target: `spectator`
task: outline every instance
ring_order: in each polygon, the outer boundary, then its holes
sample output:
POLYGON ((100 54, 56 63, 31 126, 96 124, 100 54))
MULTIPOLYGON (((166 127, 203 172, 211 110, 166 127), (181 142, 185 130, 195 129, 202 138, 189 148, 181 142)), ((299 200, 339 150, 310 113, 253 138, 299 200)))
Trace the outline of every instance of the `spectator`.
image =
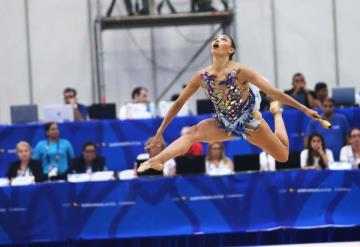
POLYGON ((292 97, 299 102, 310 108, 312 108, 316 107, 316 103, 313 97, 309 91, 306 87, 306 83, 305 78, 302 73, 296 73, 293 75, 292 82, 292 89, 283 91, 287 94, 292 97))
POLYGON ((10 181, 14 178, 19 177, 34 176, 35 180, 35 182, 40 182, 46 179, 45 178, 45 177, 40 163, 36 160, 31 159, 31 149, 30 144, 24 141, 20 141, 16 146, 16 153, 19 159, 11 163, 9 167, 7 172, 7 176, 10 181))
POLYGON ((148 96, 148 89, 147 89, 143 87, 136 87, 132 92, 132 103, 149 103, 148 96))
MULTIPOLYGON (((165 117, 166 114, 175 102, 179 96, 181 94, 177 93, 171 96, 170 101, 162 100, 158 102, 158 108, 157 113, 159 117, 165 117)), ((182 116, 187 116, 191 115, 191 111, 188 103, 186 102, 177 114, 177 116, 181 117, 182 116)), ((183 90, 186 86, 186 84, 182 86, 183 90)))
POLYGON ((232 162, 229 158, 225 156, 225 151, 224 144, 221 142, 215 142, 208 145, 208 153, 206 157, 206 174, 211 176, 220 175, 225 175, 234 174, 234 166, 232 162))
POLYGON ((64 102, 66 104, 70 104, 73 106, 74 110, 74 118, 76 121, 80 121, 87 120, 88 118, 88 110, 86 106, 82 104, 78 103, 77 97, 77 93, 75 89, 73 88, 65 88, 63 92, 64 102))
POLYGON ((122 119, 131 119, 150 118, 154 116, 155 116, 155 106, 153 103, 149 102, 148 95, 148 89, 147 89, 143 87, 136 87, 132 92, 132 102, 124 105, 120 108, 119 113, 119 118, 122 119))
POLYGON ((322 127, 318 121, 312 120, 308 124, 306 132, 306 136, 304 142, 305 147, 307 147, 308 141, 308 137, 313 133, 319 133, 324 139, 325 143, 327 143, 328 148, 333 152, 335 160, 339 160, 339 153, 341 148, 344 144, 346 138, 346 134, 347 134, 350 128, 349 123, 346 117, 341 114, 334 113, 334 100, 331 98, 326 98, 323 103, 323 111, 322 118, 329 121, 333 127, 330 129, 326 129, 322 127))
MULTIPOLYGON (((213 11, 217 11, 217 9, 212 6, 212 0, 192 0, 192 11, 204 12, 213 11)), ((223 1, 222 1, 223 3, 225 2, 223 1)))
POLYGON ((259 155, 260 171, 275 171, 276 169, 276 162, 274 158, 271 155, 264 151, 262 151, 259 155))
POLYGON ((301 168, 304 169, 325 169, 328 167, 329 163, 334 161, 332 150, 326 149, 324 139, 321 135, 317 133, 312 133, 308 139, 308 149, 304 149, 301 153, 300 156, 300 160, 301 168))
POLYGON ((359 168, 360 162, 360 129, 358 128, 353 128, 350 132, 350 145, 345 145, 347 146, 342 147, 340 154, 340 161, 345 162, 352 163, 353 167, 355 168, 359 168))
POLYGON ((84 143, 82 149, 82 155, 79 157, 72 160, 70 167, 68 170, 68 173, 90 173, 95 172, 102 171, 106 170, 104 157, 99 156, 98 157, 95 143, 94 143, 90 141, 84 143))
POLYGON ((55 179, 61 179, 65 178, 66 172, 68 168, 68 164, 71 159, 74 158, 74 152, 72 146, 68 140, 58 138, 60 135, 59 131, 58 126, 54 121, 49 123, 45 124, 44 128, 46 133, 47 139, 39 141, 34 150, 33 158, 40 161, 43 167, 43 171, 46 175, 55 179))
MULTIPOLYGON (((136 3, 136 7, 135 11, 140 15, 149 15, 150 11, 149 10, 149 0, 142 0, 142 9, 137 9, 138 3, 136 3)), ((129 16, 135 15, 134 14, 134 10, 132 2, 132 0, 125 0, 125 5, 129 16)))
MULTIPOLYGON (((176 93, 172 95, 170 99, 170 101, 176 101, 177 99, 180 95, 180 93, 176 93)), ((185 87, 186 89, 186 84, 183 84, 182 87, 182 91, 185 87)))
MULTIPOLYGON (((203 147, 201 143, 199 142, 195 142, 190 148, 184 155, 185 156, 202 156, 203 154, 203 147)), ((184 127, 183 127, 181 131, 181 135, 185 135, 186 134, 190 131, 190 127, 186 126, 184 127)))
POLYGON ((323 106, 323 103, 326 98, 328 98, 328 88, 326 83, 324 82, 317 82, 315 86, 315 90, 312 94, 312 95, 315 100, 315 102, 316 106, 321 107, 323 106))
MULTIPOLYGON (((137 160, 145 161, 152 157, 156 156, 158 154, 163 150, 165 149, 166 145, 165 141, 162 141, 161 145, 159 146, 154 146, 149 149, 147 149, 147 153, 141 154, 140 153, 137 157, 137 160)), ((169 159, 171 160, 166 161, 163 168, 163 175, 166 176, 172 176, 176 175, 176 163, 174 159, 169 159)), ((154 138, 155 137, 151 137, 146 141, 145 146, 145 147, 149 145, 152 141, 154 138)))

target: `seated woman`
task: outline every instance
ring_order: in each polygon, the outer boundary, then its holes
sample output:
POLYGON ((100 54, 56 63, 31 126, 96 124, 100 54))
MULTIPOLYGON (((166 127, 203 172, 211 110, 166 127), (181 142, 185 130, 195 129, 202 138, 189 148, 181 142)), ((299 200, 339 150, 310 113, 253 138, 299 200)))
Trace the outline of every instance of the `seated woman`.
POLYGON ((60 131, 56 122, 52 122, 44 124, 44 128, 46 136, 46 139, 39 141, 34 149, 33 158, 40 161, 42 165, 44 173, 52 180, 65 179, 69 161, 75 157, 72 145, 68 140, 60 138, 60 131))
POLYGON ((80 157, 73 159, 70 166, 68 170, 68 173, 90 173, 95 172, 102 171, 106 170, 104 157, 97 156, 96 146, 94 142, 89 141, 84 143, 82 149, 82 154, 80 157))
POLYGON ((18 158, 19 159, 15 161, 10 164, 7 172, 7 176, 10 181, 15 178, 17 177, 24 176, 22 177, 29 176, 34 176, 35 180, 35 182, 39 182, 44 181, 46 177, 45 176, 42 168, 41 163, 35 160, 31 159, 31 149, 30 144, 24 141, 20 141, 16 146, 16 151, 18 158))
POLYGON ((302 151, 300 155, 301 167, 303 169, 323 169, 327 168, 329 163, 334 161, 333 154, 331 150, 325 148, 325 145, 323 137, 319 134, 318 133, 314 133, 309 137, 308 141, 308 145, 307 145, 309 148, 302 151))
POLYGON ((353 128, 349 133, 349 144, 343 147, 342 148, 340 152, 340 161, 345 162, 352 163, 353 168, 360 168, 360 129, 358 128, 353 128))
POLYGON ((226 175, 233 174, 234 172, 234 166, 232 162, 229 158, 225 156, 225 151, 224 146, 222 142, 214 142, 209 144, 208 149, 208 153, 206 157, 206 174, 211 176, 216 175, 226 175))

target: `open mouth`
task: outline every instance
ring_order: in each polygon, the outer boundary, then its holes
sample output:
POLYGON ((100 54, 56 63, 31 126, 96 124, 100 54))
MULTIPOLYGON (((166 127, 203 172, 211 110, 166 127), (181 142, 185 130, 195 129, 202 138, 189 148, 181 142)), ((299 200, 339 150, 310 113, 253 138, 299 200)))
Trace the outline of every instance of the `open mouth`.
POLYGON ((218 48, 219 46, 219 44, 218 43, 214 43, 213 46, 213 48, 218 48))

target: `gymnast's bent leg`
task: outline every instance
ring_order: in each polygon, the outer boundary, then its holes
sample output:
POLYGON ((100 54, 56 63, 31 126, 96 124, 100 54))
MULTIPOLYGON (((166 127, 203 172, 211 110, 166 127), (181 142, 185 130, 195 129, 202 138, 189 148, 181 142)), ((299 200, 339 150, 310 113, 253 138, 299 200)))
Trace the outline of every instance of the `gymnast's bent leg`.
POLYGON ((274 157, 274 159, 280 162, 285 162, 288 160, 289 152, 289 145, 288 138, 286 130, 278 102, 276 101, 271 103, 270 110, 273 113, 275 126, 275 133, 273 133, 267 123, 261 118, 261 123, 256 131, 247 136, 247 140, 251 143, 259 147, 269 154, 274 157))

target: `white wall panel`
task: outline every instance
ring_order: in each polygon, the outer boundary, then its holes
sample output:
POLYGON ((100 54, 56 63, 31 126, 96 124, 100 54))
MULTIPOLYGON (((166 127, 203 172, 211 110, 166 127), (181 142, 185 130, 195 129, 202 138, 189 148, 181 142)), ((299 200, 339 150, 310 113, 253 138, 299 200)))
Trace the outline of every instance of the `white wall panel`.
POLYGON ((30 99, 29 95, 27 61, 25 29, 24 4, 24 0, 0 0, 0 31, 1 35, 0 42, 0 86, 1 90, 0 97, 0 123, 10 123, 10 105, 23 104, 28 104, 30 99))
POLYGON ((294 0, 290 1, 286 0, 275 0, 277 32, 277 40, 279 68, 279 81, 281 89, 290 88, 292 75, 296 72, 302 72, 307 80, 309 87, 312 88, 318 80, 327 82, 329 86, 333 86, 335 82, 334 34, 333 29, 331 0, 294 0))
POLYGON ((358 91, 360 91, 360 78, 358 73, 360 66, 360 62, 359 58, 360 54, 360 17, 359 13, 360 7, 360 1, 356 0, 336 0, 337 11, 338 35, 339 59, 340 81, 340 85, 352 86, 356 86, 358 91))
MULTIPOLYGON (((87 0, 29 0, 29 11, 34 93, 34 101, 42 106, 62 102, 62 90, 67 86, 72 86, 78 89, 80 102, 92 103, 92 85, 87 0)), ((130 99, 130 93, 135 86, 144 86, 149 87, 152 99, 164 89, 177 73, 189 60, 205 39, 215 30, 215 26, 189 26, 185 27, 154 28, 157 71, 156 92, 153 83, 151 62, 150 29, 142 29, 107 31, 103 33, 106 91, 109 101, 116 102, 119 106, 130 99)), ((292 74, 299 71, 305 73, 310 89, 318 81, 325 81, 331 86, 335 86, 335 66, 332 0, 274 0, 275 8, 277 50, 279 78, 278 84, 281 89, 290 88, 292 74)), ((0 100, 0 122, 9 122, 9 105, 29 103, 29 93, 26 48, 24 10, 24 0, 1 0, 0 5, 0 30, 2 34, 0 41, 0 85, 2 89, 0 100)), ((274 84, 274 65, 271 17, 271 0, 242 0, 236 2, 236 15, 235 24, 239 61, 254 68, 274 84)), ((360 63, 358 57, 360 53, 360 16, 358 12, 360 0, 336 0, 339 56, 340 85, 356 85, 359 91, 359 81, 357 73, 360 63)), ((165 100, 177 92, 191 77, 195 71, 207 65, 210 61, 208 47, 191 66, 174 87, 165 96, 165 100)), ((190 7, 188 0, 173 1, 178 11, 188 11, 190 7)), ((114 14, 125 14, 123 2, 119 0, 114 10, 114 14)), ((99 1, 101 13, 105 13, 110 0, 99 1)), ((193 106, 197 97, 205 97, 200 91, 192 101, 193 106)), ((97 0, 90 0, 94 8, 97 0)), ((92 8, 92 19, 97 11, 92 8)), ((166 6, 162 12, 169 12, 166 6)))
POLYGON ((239 57, 240 62, 252 67, 259 73, 268 78, 271 84, 274 85, 275 76, 274 73, 273 47, 272 38, 271 11, 270 4, 270 0, 243 0, 236 3, 237 7, 236 11, 237 41, 239 57))
POLYGON ((35 101, 42 106, 50 104, 63 103, 62 92, 65 87, 69 86, 77 88, 79 101, 85 103, 90 103, 92 98, 91 66, 90 51, 89 32, 87 18, 87 9, 85 0, 30 0, 29 5, 30 27, 33 70, 34 94, 35 101))

